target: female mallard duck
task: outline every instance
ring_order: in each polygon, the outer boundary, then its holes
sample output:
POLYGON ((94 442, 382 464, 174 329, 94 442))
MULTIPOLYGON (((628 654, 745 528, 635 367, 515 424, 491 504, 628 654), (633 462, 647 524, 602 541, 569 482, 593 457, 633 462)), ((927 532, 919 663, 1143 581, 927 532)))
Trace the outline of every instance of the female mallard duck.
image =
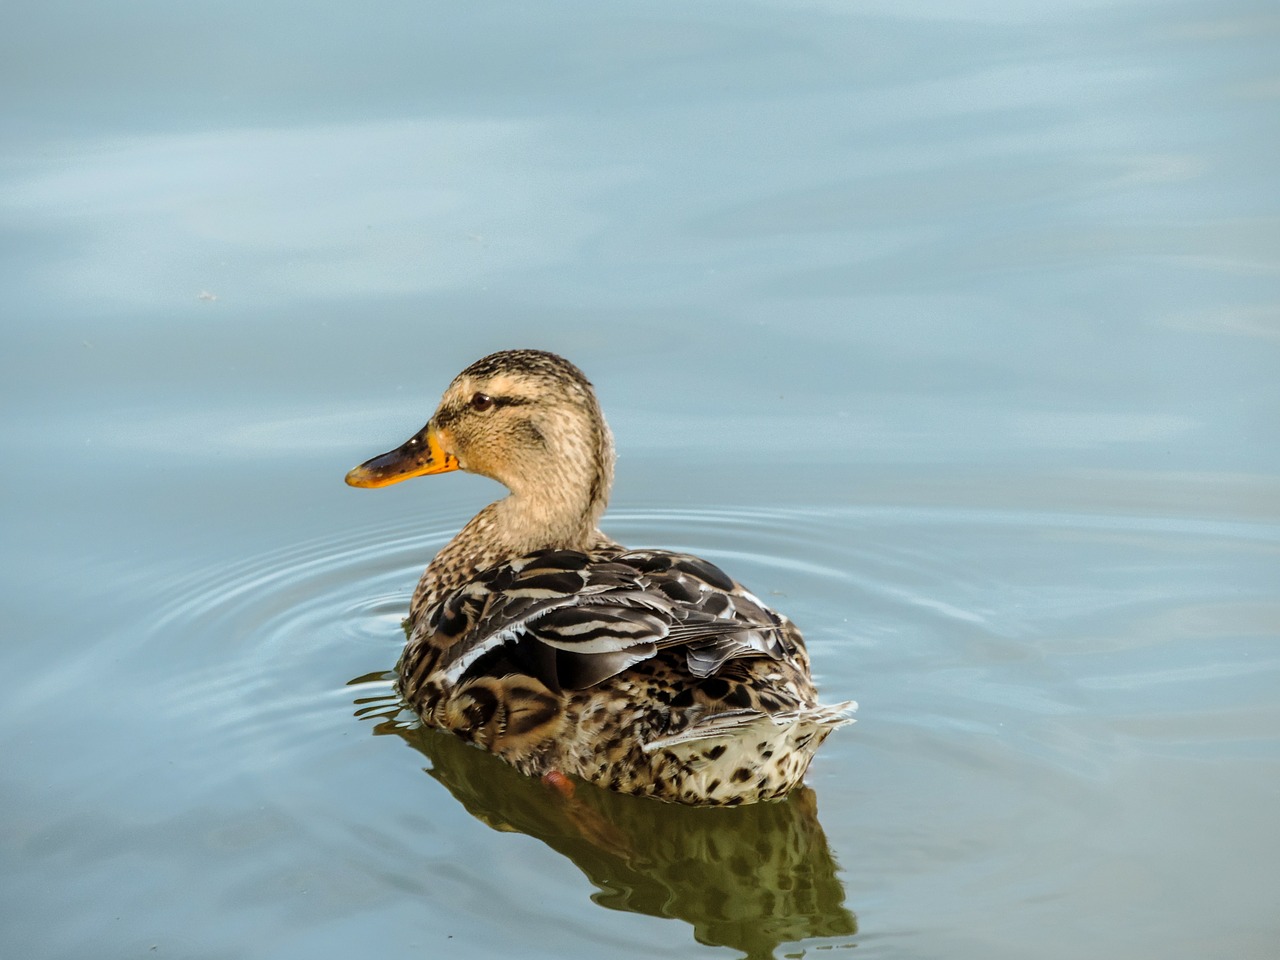
POLYGON ((427 425, 400 447, 354 468, 345 479, 351 486, 379 487, 411 477, 461 469, 490 477, 508 487, 510 495, 482 509, 431 561, 411 598, 409 640, 398 666, 398 691, 422 719, 498 755, 525 774, 556 778, 569 774, 613 790, 683 803, 731 805, 781 797, 799 784, 817 748, 856 705, 819 706, 801 633, 710 562, 689 555, 660 550, 627 550, 597 528, 611 488, 614 458, 612 440, 590 383, 577 367, 555 354, 534 350, 497 352, 472 364, 453 380, 427 425))

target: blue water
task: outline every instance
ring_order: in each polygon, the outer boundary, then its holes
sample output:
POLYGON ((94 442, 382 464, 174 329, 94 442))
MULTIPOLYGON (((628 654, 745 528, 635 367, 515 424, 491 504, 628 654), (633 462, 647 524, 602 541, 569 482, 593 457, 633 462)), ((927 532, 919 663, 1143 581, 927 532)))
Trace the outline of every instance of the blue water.
POLYGON ((11 4, 0 10, 0 444, 8 470, 0 511, 5 697, 0 700, 0 953, 25 957, 325 957, 368 953, 468 957, 912 957, 1274 958, 1280 946, 1274 895, 1280 875, 1280 234, 1280 16, 1252 2, 853 5, 827 2, 322 6, 271 0, 254 4, 11 4), (413 728, 389 690, 409 593, 430 555, 499 488, 458 474, 366 493, 343 486, 345 470, 420 428, 451 376, 485 352, 525 345, 564 353, 595 381, 621 453, 608 531, 626 543, 692 549, 720 563, 805 630, 825 700, 858 699, 859 722, 826 743, 800 796, 756 811, 690 811, 586 792, 602 829, 585 836, 546 793, 477 753, 413 728))

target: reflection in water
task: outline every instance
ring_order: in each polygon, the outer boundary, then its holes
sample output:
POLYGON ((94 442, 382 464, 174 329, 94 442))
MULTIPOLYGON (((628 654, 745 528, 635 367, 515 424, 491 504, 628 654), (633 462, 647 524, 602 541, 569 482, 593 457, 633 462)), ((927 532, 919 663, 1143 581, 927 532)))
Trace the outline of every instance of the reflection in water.
MULTIPOLYGON (((356 699, 358 717, 375 720, 374 735, 397 735, 429 758, 429 774, 447 788, 469 813, 496 830, 521 832, 538 839, 570 859, 599 890, 591 899, 608 908, 687 921, 701 944, 733 947, 752 957, 771 957, 781 943, 820 937, 849 936, 857 931, 855 916, 844 905, 844 892, 818 818, 815 793, 806 786, 785 800, 732 808, 696 808, 611 793, 582 783, 569 800, 537 781, 523 776, 496 758, 445 733, 403 720, 398 697, 386 694, 356 699)), ((351 680, 353 687, 389 679, 382 673, 351 680)))

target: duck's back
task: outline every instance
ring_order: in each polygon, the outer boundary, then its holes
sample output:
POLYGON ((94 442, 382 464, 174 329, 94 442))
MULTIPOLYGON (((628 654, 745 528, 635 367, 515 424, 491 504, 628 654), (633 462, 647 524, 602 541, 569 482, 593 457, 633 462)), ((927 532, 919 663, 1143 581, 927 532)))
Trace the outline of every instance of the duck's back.
POLYGON ((689 555, 657 550, 625 550, 615 545, 592 551, 541 551, 487 568, 418 611, 400 669, 400 692, 423 718, 501 756, 529 775, 554 771, 576 775, 611 789, 689 803, 733 804, 781 796, 798 783, 818 746, 853 706, 819 707, 803 642, 797 629, 709 562, 689 555))

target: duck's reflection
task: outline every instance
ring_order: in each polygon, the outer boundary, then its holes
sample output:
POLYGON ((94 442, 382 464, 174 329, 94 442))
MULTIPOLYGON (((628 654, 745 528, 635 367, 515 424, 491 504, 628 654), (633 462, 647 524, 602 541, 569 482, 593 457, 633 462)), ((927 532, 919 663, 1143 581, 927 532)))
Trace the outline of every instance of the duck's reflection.
POLYGON ((816 795, 806 786, 785 800, 729 809, 687 807, 620 795, 579 783, 572 799, 521 775, 496 758, 443 733, 403 722, 394 696, 357 701, 359 715, 376 721, 375 734, 399 736, 429 759, 428 773, 447 788, 468 812, 494 829, 527 833, 569 858, 599 890, 591 898, 604 907, 688 921, 700 943, 736 948, 751 957, 771 957, 780 943, 851 935, 857 930, 854 914, 844 906, 844 891, 817 816, 816 795))

